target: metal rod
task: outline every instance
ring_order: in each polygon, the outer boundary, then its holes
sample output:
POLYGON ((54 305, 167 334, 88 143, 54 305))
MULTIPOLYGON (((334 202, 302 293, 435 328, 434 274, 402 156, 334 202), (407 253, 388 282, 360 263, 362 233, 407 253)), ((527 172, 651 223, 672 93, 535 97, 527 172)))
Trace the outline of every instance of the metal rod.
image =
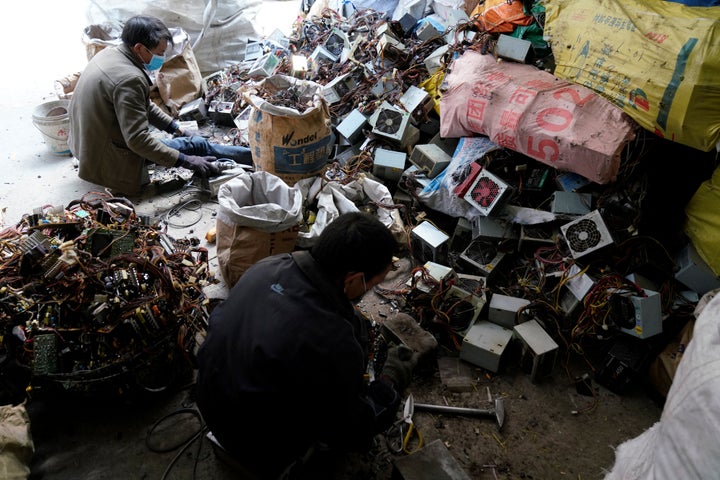
POLYGON ((415 403, 414 406, 416 410, 428 411, 429 412, 444 413, 474 416, 491 416, 495 418, 496 414, 494 410, 472 408, 460 407, 456 407, 437 405, 429 404, 415 403))

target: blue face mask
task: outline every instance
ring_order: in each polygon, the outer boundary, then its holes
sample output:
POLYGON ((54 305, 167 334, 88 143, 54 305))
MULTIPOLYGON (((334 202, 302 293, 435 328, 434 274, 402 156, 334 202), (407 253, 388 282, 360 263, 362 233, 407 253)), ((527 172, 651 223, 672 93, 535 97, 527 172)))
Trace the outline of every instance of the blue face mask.
POLYGON ((154 54, 146 47, 145 47, 148 52, 151 53, 152 57, 149 63, 144 64, 145 68, 149 71, 159 70, 162 66, 165 60, 165 57, 154 54))

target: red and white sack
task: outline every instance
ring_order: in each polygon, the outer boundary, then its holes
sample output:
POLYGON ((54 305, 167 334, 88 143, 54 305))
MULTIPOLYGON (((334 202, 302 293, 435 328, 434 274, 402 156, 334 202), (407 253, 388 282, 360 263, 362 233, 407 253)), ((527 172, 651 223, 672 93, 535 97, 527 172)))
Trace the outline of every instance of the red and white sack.
POLYGON ((440 132, 442 137, 458 138, 478 134, 487 136, 498 145, 522 153, 557 169, 577 173, 597 183, 604 184, 614 181, 618 171, 622 149, 634 138, 638 125, 623 111, 589 89, 561 80, 549 73, 530 65, 511 62, 499 62, 492 56, 469 50, 451 64, 450 71, 445 78, 448 88, 440 102, 440 132))

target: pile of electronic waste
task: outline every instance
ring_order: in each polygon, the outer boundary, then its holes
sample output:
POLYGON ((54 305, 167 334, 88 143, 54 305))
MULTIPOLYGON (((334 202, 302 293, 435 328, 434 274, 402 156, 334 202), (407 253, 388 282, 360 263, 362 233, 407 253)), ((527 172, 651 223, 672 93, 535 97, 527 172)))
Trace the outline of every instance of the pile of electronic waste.
POLYGON ((35 390, 58 387, 64 390, 85 392, 108 388, 123 389, 138 387, 154 391, 166 388, 182 365, 191 365, 197 344, 204 335, 207 323, 206 300, 201 288, 214 281, 209 269, 208 252, 194 239, 173 239, 146 218, 137 215, 130 200, 101 193, 90 193, 66 206, 43 206, 24 216, 16 225, 5 228, 0 234, 0 347, 4 367, 10 363, 27 371, 27 387, 35 390))
MULTIPOLYGON (((450 64, 469 51, 492 57, 495 69, 472 86, 472 96, 481 99, 499 95, 503 85, 513 82, 502 65, 523 64, 540 72, 538 78, 515 88, 507 102, 523 102, 548 85, 553 64, 552 52, 539 34, 532 42, 507 34, 489 31, 460 9, 417 19, 408 14, 394 21, 373 9, 339 13, 328 8, 297 23, 289 38, 278 31, 264 39, 248 43, 242 61, 203 79, 203 96, 180 109, 181 120, 226 127, 233 143, 247 145, 252 108, 245 93, 264 96, 257 84, 276 74, 321 83, 335 136, 322 180, 345 183, 365 176, 382 181, 392 194, 393 203, 373 207, 401 210, 412 257, 419 267, 415 279, 380 292, 413 313, 423 325, 466 360, 493 373, 499 371, 505 347, 519 340, 522 364, 536 380, 552 372, 560 351, 579 357, 596 378, 614 391, 623 391, 688 317, 699 296, 720 284, 689 243, 664 245, 654 234, 661 230, 681 232, 682 224, 651 229, 642 222, 650 189, 645 159, 669 143, 623 120, 615 126, 597 121, 588 139, 615 130, 626 131, 603 159, 614 170, 592 179, 556 162, 576 156, 562 148, 575 148, 586 142, 555 143, 559 131, 575 124, 572 111, 550 105, 535 117, 550 132, 548 137, 518 149, 521 136, 496 135, 491 142, 486 135, 441 136, 440 98, 446 93, 450 64)), ((569 99, 584 106, 594 94, 569 86, 552 94, 557 103, 569 99)), ((299 111, 304 107, 290 89, 282 95, 264 95, 268 100, 299 111)), ((508 129, 519 128, 518 116, 507 110, 490 122, 508 129)), ((543 28, 542 8, 534 9, 528 25, 543 28)), ((468 102, 467 117, 484 115, 480 106, 475 113, 468 102)), ((597 168, 591 159, 582 168, 597 168)))

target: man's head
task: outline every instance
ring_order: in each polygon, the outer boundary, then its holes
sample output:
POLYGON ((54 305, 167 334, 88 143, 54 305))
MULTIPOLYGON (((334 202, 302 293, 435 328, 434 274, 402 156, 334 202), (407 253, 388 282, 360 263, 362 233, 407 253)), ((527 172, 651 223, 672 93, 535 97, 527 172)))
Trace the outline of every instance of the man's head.
POLYGON ((122 42, 134 52, 137 57, 147 66, 159 66, 162 62, 157 59, 153 62, 154 57, 164 57, 168 48, 173 42, 171 33, 162 21, 156 17, 139 15, 132 17, 126 22, 121 35, 122 42))
POLYGON ((325 227, 310 252, 313 257, 331 277, 342 284, 348 298, 353 299, 360 297, 366 291, 381 282, 392 267, 392 258, 397 246, 395 240, 387 227, 374 217, 363 213, 356 212, 341 215, 325 227))

